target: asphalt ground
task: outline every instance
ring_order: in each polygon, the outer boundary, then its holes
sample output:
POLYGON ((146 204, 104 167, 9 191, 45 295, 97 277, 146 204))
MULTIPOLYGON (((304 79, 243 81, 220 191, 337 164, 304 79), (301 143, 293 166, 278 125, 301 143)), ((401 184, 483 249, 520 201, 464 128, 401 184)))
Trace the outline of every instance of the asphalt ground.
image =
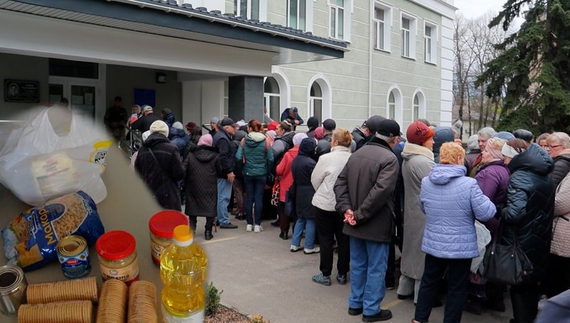
MULTIPOLYGON (((264 231, 260 233, 245 232, 246 221, 239 221, 230 216, 232 223, 239 225, 238 229, 219 229, 214 234, 214 239, 205 242, 203 236, 204 219, 199 218, 196 239, 203 247, 207 253, 209 261, 208 278, 219 290, 223 290, 221 297, 221 303, 247 315, 260 314, 272 323, 307 322, 362 322, 362 316, 349 316, 347 301, 350 291, 350 283, 339 285, 334 278, 337 272, 333 269, 333 286, 325 286, 312 282, 311 277, 319 272, 319 254, 307 255, 300 251, 292 254, 289 250, 291 239, 285 241, 279 238, 279 228, 272 227, 269 220, 262 223, 264 231)), ((410 322, 414 315, 415 307, 411 299, 403 300, 397 299, 396 290, 388 290, 381 307, 392 311, 394 317, 387 322, 410 322)), ((483 310, 482 316, 464 312, 462 322, 508 322, 512 312, 508 294, 505 293, 507 311, 503 313, 483 310)), ((432 310, 430 322, 443 322, 444 306, 432 310)))

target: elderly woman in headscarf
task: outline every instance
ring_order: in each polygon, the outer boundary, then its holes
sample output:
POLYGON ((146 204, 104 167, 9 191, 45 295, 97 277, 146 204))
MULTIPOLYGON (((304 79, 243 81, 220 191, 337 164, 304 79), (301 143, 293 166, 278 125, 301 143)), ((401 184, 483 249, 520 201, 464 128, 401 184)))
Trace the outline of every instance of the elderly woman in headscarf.
POLYGON ((293 177, 291 167, 292 162, 299 152, 300 145, 303 139, 307 138, 306 133, 298 133, 293 136, 292 142, 294 146, 285 153, 282 159, 277 166, 276 171, 276 175, 280 178, 279 199, 278 214, 280 222, 280 227, 281 231, 279 237, 284 240, 287 240, 289 235, 290 223, 295 220, 285 214, 285 208, 286 194, 293 183, 293 177))
MULTIPOLYGON (((484 195, 486 195, 496 206, 499 210, 505 206, 507 189, 510 173, 508 168, 504 161, 504 156, 502 152, 505 141, 497 137, 494 137, 487 140, 484 150, 481 153, 481 162, 475 178, 484 195)), ((476 314, 481 314, 483 306, 490 309, 502 312, 506 311, 503 299, 503 287, 499 285, 491 283, 486 283, 477 273, 472 273, 469 288, 469 294, 465 309, 470 312, 476 314)), ((484 224, 490 232, 492 237, 496 234, 499 223, 500 214, 498 211, 494 217, 485 222, 484 224)))
POLYGON ((206 217, 205 232, 205 239, 209 240, 213 238, 212 231, 212 227, 217 214, 217 177, 223 173, 220 162, 217 148, 213 147, 213 138, 209 133, 199 138, 197 148, 189 152, 184 162, 186 170, 185 181, 185 190, 186 202, 185 213, 189 218, 189 222, 191 227, 195 232, 197 223, 197 216, 206 217))
POLYGON ((315 209, 311 203, 315 192, 311 182, 311 175, 315 167, 316 163, 314 158, 316 154, 316 140, 313 138, 304 138, 299 147, 299 152, 292 162, 291 166, 291 170, 293 177, 293 184, 290 190, 294 190, 293 194, 295 202, 295 211, 297 218, 293 232, 293 236, 290 250, 293 252, 303 249, 305 254, 319 253, 320 249, 315 243, 316 232, 315 209), (305 231, 305 245, 301 247, 301 241, 303 230, 305 231))

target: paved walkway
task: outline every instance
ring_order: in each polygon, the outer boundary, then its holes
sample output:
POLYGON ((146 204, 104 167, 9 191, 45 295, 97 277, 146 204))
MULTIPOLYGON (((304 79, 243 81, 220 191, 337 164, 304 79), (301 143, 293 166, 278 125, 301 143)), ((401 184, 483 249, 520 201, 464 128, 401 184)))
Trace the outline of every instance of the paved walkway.
MULTIPOLYGON (((221 300, 224 305, 234 308, 242 313, 249 315, 261 314, 272 323, 361 322, 361 316, 352 317, 347 314, 347 300, 350 290, 350 284, 342 286, 333 281, 333 285, 329 287, 320 285, 311 281, 311 276, 319 272, 319 254, 306 255, 301 252, 291 253, 289 249, 291 240, 283 241, 278 237, 279 229, 270 226, 268 221, 262 222, 265 230, 261 233, 245 232, 245 221, 236 221, 231 215, 232 223, 240 225, 238 229, 219 229, 212 240, 206 242, 203 238, 204 218, 198 221, 197 242, 203 246, 209 257, 208 280, 213 282, 218 289, 223 290, 221 300)), ((388 322, 409 323, 413 317, 415 307, 412 300, 397 300, 396 290, 388 291, 381 308, 390 308, 394 317, 388 322)), ((511 315, 511 305, 507 299, 507 313, 502 313, 486 311, 480 316, 464 312, 462 322, 489 322, 508 322, 511 315)), ((430 322, 443 322, 443 307, 433 309, 430 322)), ((333 269, 333 277, 337 273, 333 269)))

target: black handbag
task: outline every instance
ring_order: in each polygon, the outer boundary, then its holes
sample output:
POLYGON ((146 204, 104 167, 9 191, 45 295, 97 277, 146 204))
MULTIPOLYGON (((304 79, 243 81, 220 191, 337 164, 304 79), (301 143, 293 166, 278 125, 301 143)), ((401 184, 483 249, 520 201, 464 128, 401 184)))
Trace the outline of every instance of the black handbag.
MULTIPOLYGON (((528 280, 531 276, 533 272, 533 265, 523 250, 519 246, 519 240, 515 234, 514 245, 506 245, 496 244, 499 239, 499 235, 495 234, 494 238, 491 245, 487 246, 484 258, 479 270, 481 276, 492 282, 511 285, 519 285, 528 280)), ((502 222, 502 220, 497 231, 501 232, 502 222)))
POLYGON ((296 205, 295 192, 296 188, 294 182, 286 193, 285 203, 284 207, 284 211, 285 215, 289 217, 294 219, 296 216, 296 205))

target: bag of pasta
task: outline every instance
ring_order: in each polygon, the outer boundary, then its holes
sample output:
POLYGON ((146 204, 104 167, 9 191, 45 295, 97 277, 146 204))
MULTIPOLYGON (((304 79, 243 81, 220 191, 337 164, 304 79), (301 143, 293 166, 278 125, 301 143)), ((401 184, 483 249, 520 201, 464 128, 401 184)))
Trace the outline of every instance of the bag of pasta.
POLYGON ((6 227, 1 231, 4 242, 4 251, 9 264, 16 264, 26 271, 35 270, 56 259, 57 259, 56 247, 60 239, 73 234, 83 236, 89 245, 93 245, 104 232, 104 228, 97 212, 96 205, 92 198, 83 191, 79 191, 47 202, 45 206, 30 208, 19 215, 6 227))

